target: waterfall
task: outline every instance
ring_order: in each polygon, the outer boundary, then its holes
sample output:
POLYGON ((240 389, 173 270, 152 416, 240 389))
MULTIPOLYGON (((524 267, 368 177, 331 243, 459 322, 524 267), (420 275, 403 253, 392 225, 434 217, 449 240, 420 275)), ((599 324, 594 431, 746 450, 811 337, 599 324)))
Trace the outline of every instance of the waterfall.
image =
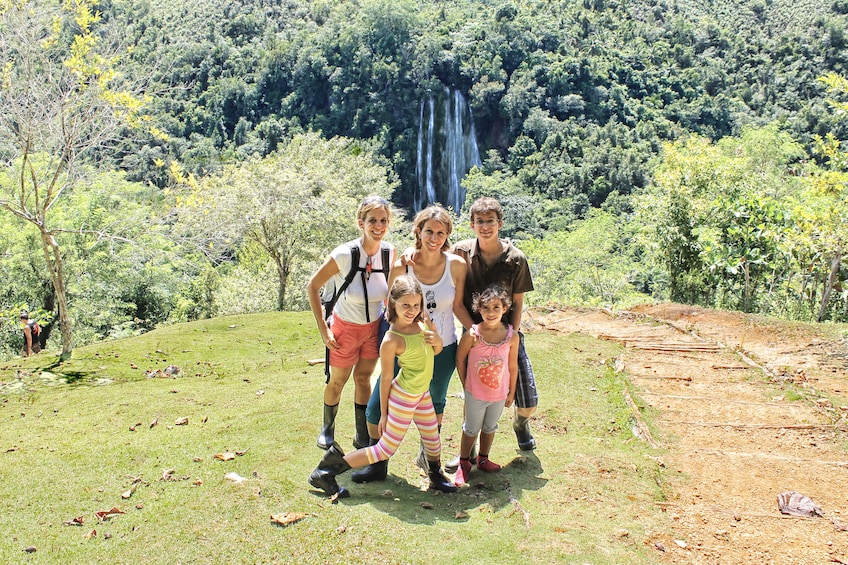
POLYGON ((481 164, 471 108, 462 93, 457 89, 445 88, 442 94, 442 103, 437 106, 435 94, 420 103, 416 164, 417 185, 414 197, 415 210, 420 210, 430 204, 438 202, 458 213, 464 204, 465 194, 460 182, 472 167, 481 164))

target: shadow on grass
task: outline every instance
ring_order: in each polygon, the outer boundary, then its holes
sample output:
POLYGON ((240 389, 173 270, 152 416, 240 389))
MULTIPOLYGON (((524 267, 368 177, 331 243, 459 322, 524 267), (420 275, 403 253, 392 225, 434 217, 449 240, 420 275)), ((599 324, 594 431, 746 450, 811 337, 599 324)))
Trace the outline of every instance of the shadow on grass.
MULTIPOLYGON (((520 510, 520 501, 525 491, 536 491, 544 487, 549 479, 541 477, 543 470, 541 462, 533 451, 521 453, 496 473, 487 473, 474 469, 468 486, 462 487, 455 493, 447 494, 423 489, 405 479, 390 472, 387 480, 363 484, 351 483, 348 472, 338 477, 339 483, 350 491, 350 498, 338 499, 337 504, 352 506, 367 504, 379 511, 411 524, 430 525, 440 521, 456 523, 467 519, 457 518, 458 511, 470 514, 473 509, 488 505, 494 513, 509 508, 520 510)), ((313 494, 324 496, 320 491, 312 489, 313 494)), ((422 476, 421 486, 428 480, 422 476)))

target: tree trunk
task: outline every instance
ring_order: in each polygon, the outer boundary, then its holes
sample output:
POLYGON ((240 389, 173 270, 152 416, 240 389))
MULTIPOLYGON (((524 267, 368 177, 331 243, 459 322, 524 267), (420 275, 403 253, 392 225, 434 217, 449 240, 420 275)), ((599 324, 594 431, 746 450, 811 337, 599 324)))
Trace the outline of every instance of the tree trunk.
POLYGON ((51 233, 42 229, 41 235, 44 254, 54 288, 59 318, 59 325, 62 337, 62 350, 59 361, 65 361, 70 359, 72 351, 72 325, 67 308, 67 300, 63 267, 63 262, 58 244, 51 233))
POLYGON ((840 269, 842 257, 842 247, 837 247, 831 262, 831 267, 830 272, 823 289, 819 311, 817 317, 817 322, 821 322, 824 318, 833 288, 840 269))
POLYGON ((279 253, 271 253, 272 259, 275 265, 278 277, 277 310, 282 311, 284 310, 286 290, 287 286, 288 269, 279 253))

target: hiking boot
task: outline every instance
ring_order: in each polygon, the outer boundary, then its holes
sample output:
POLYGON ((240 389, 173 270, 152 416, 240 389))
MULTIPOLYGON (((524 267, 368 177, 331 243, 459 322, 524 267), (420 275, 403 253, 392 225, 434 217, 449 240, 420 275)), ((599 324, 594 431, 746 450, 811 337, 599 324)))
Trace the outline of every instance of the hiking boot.
POLYGON ((323 425, 317 440, 317 446, 322 449, 327 450, 334 444, 334 434, 335 420, 339 406, 338 404, 331 406, 324 404, 323 409, 323 425))
POLYGON ((477 462, 477 468, 482 471, 489 473, 494 473, 500 471, 502 466, 493 462, 486 457, 480 456, 477 462))
POLYGON ((349 492, 345 489, 337 484, 335 477, 351 468, 349 464, 344 460, 344 453, 335 443, 327 450, 318 466, 310 475, 309 482, 312 486, 324 491, 329 497, 337 494, 341 498, 349 497, 349 492))
POLYGON ((456 472, 454 479, 454 483, 457 487, 462 486, 468 484, 471 470, 471 464, 469 460, 460 460, 459 467, 456 472))
POLYGON ((430 488, 445 493, 454 493, 457 489, 456 485, 447 478, 442 471, 440 461, 429 461, 428 464, 429 469, 428 474, 430 482, 430 488))

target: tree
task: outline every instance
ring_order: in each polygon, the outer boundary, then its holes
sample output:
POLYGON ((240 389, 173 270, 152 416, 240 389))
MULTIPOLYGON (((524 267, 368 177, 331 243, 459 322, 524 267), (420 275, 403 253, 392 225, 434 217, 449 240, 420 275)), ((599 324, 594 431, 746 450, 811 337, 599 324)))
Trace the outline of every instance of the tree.
POLYGON ((177 200, 180 217, 178 231, 216 262, 230 258, 244 245, 259 245, 273 265, 277 275, 277 308, 282 311, 287 305, 287 288, 291 277, 297 272, 302 276, 336 245, 357 235, 355 212, 362 198, 371 193, 388 197, 396 186, 387 164, 377 161, 374 156, 352 140, 341 138, 323 139, 317 132, 295 136, 276 153, 226 167, 220 175, 196 181, 182 176, 183 189, 177 200))
MULTIPOLYGON (((825 168, 815 168, 809 178, 813 199, 819 203, 818 212, 814 226, 829 263, 816 319, 821 322, 826 316, 832 293, 838 282, 845 251, 848 228, 848 154, 834 134, 830 132, 825 136, 815 136, 815 151, 825 162, 825 168)), ((826 85, 830 96, 829 102, 839 119, 843 119, 848 111, 848 102, 839 99, 848 95, 848 78, 832 73, 819 78, 826 85)))
POLYGON ((38 230, 49 276, 54 289, 62 338, 62 360, 69 358, 72 351, 72 322, 68 312, 66 281, 57 230, 51 226, 52 213, 58 202, 84 181, 85 167, 79 166, 86 160, 95 158, 100 149, 118 138, 124 123, 139 124, 140 100, 124 88, 122 77, 117 72, 116 46, 94 33, 100 18, 91 0, 68 0, 60 6, 36 0, 1 0, 0 6, 0 60, 0 151, 6 164, 0 176, 0 208, 26 221, 38 230))

